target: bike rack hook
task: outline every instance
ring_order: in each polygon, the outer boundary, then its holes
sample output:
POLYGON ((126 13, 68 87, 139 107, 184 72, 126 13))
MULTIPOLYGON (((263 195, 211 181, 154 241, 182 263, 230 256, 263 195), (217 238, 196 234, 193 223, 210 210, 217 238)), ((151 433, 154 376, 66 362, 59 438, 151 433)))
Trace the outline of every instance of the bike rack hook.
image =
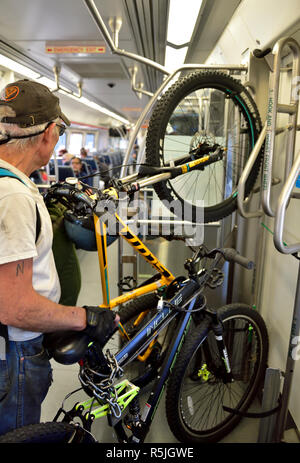
POLYGON ((277 250, 282 253, 287 254, 292 254, 300 252, 300 242, 295 244, 289 245, 284 244, 283 239, 283 234, 285 218, 286 210, 287 206, 292 194, 292 191, 298 178, 300 171, 300 151, 299 151, 289 175, 287 180, 284 186, 278 199, 276 211, 275 215, 274 234, 274 244, 277 250))
POLYGON ((273 159, 276 130, 277 113, 284 113, 289 114, 289 121, 290 129, 288 134, 288 138, 286 150, 286 156, 284 177, 284 181, 286 181, 291 170, 294 158, 295 141, 297 126, 298 104, 299 100, 297 96, 296 84, 300 74, 300 49, 299 45, 293 38, 287 37, 279 40, 275 45, 272 52, 274 56, 274 67, 273 72, 270 72, 269 85, 269 93, 267 115, 267 127, 265 147, 263 167, 262 188, 262 194, 261 198, 263 211, 269 216, 274 217, 275 213, 271 205, 271 197, 272 175, 273 159), (283 48, 288 45, 293 54, 292 77, 290 100, 290 104, 282 104, 278 103, 281 58, 283 54, 283 48))

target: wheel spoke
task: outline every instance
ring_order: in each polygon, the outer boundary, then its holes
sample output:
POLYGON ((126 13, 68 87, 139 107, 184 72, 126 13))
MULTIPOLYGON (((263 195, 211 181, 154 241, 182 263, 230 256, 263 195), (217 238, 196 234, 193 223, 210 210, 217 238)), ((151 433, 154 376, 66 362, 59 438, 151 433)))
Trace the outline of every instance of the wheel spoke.
MULTIPOLYGON (((204 208, 204 222, 218 220, 227 215, 236 208, 235 193, 242 169, 254 145, 260 125, 260 119, 255 105, 250 96, 240 83, 230 77, 215 72, 209 73, 197 72, 179 80, 159 100, 150 120, 147 141, 146 156, 148 161, 154 165, 168 165, 183 157, 192 160, 199 146, 205 143, 210 146, 219 145, 225 150, 224 158, 213 165, 208 165, 202 170, 197 170, 197 177, 190 172, 184 175, 184 182, 177 179, 168 180, 155 185, 154 187, 160 199, 165 199, 170 202, 175 198, 192 207, 193 221, 197 218, 198 207, 204 208), (247 96, 247 101, 243 100, 241 96, 245 92, 247 96)), ((247 195, 255 181, 259 166, 257 162, 250 179, 247 183, 247 195)))
POLYGON ((224 321, 224 338, 230 348, 230 359, 232 370, 236 379, 231 383, 224 383, 221 371, 221 364, 214 336, 211 332, 204 343, 201 343, 200 351, 194 351, 187 365, 180 392, 181 413, 183 421, 190 431, 201 435, 211 433, 223 426, 232 419, 232 415, 223 409, 224 405, 234 409, 240 409, 244 406, 255 383, 261 354, 261 339, 255 325, 252 330, 251 349, 250 353, 253 365, 249 367, 250 371, 246 380, 240 372, 246 357, 241 357, 245 351, 245 346, 248 342, 249 332, 248 328, 249 322, 241 316, 235 316, 232 320, 224 321), (207 363, 204 372, 207 376, 205 381, 201 376, 196 376, 201 371, 201 366, 207 363), (210 359, 205 358, 207 348, 210 353, 210 359), (201 364, 196 363, 200 357, 201 364), (190 377, 192 373, 194 380, 190 377))

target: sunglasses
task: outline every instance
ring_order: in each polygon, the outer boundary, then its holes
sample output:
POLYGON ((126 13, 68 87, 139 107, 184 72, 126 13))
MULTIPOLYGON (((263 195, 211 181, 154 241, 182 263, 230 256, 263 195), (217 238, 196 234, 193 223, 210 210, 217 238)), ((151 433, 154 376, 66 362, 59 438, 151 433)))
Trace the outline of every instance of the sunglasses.
MULTIPOLYGON (((60 125, 62 124, 55 123, 56 126, 59 127, 59 136, 61 136, 65 133, 66 127, 65 125, 60 125)), ((39 134, 45 131, 53 122, 51 120, 47 125, 43 131, 38 133, 39 134)), ((37 135, 36 133, 35 135, 37 135)))

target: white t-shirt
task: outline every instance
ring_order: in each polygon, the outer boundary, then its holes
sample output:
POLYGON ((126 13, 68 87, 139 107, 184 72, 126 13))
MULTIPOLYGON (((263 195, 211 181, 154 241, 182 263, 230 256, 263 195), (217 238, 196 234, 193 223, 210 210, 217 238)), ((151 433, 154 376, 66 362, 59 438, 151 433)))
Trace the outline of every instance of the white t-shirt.
MULTIPOLYGON (((33 269, 32 284, 36 292, 55 302, 59 302, 61 290, 52 251, 53 230, 50 216, 36 185, 22 172, 10 164, 0 159, 0 167, 8 169, 19 177, 25 184, 14 178, 4 177, 0 178, 0 265, 6 263, 24 259, 33 258, 33 269), (41 229, 36 244, 36 205, 37 203, 41 221, 41 229)), ((23 341, 35 338, 42 333, 25 331, 18 328, 9 326, 8 330, 9 340, 23 341)))

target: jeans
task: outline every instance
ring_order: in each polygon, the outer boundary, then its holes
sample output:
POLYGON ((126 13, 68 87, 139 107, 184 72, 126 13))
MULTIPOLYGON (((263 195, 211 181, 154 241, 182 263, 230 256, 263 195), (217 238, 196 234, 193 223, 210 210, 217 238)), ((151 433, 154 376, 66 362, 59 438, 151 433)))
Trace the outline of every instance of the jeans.
POLYGON ((9 348, 6 354, 6 360, 0 360, 0 435, 19 427, 40 422, 41 409, 41 405, 47 393, 52 381, 52 369, 47 355, 42 345, 43 335, 31 340, 22 342, 13 341, 9 341, 9 348))

